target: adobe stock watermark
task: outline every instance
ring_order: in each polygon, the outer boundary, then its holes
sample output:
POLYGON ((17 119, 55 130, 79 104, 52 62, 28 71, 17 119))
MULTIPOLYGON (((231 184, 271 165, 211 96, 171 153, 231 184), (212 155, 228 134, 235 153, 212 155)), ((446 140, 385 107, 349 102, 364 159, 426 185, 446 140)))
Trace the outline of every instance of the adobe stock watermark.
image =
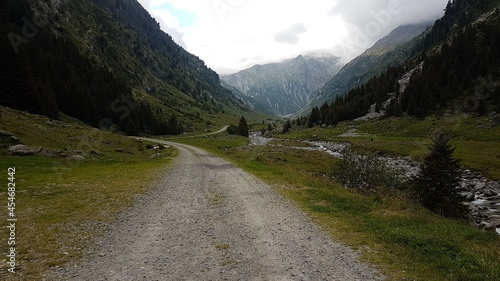
POLYGON ((220 20, 225 20, 225 17, 228 12, 232 12, 242 4, 244 0, 217 0, 213 1, 212 5, 220 20))
POLYGON ((369 48, 372 41, 380 36, 382 31, 391 24, 394 16, 403 13, 404 9, 399 0, 389 0, 387 4, 386 8, 378 11, 371 11, 372 20, 365 24, 363 29, 356 27, 355 32, 351 34, 341 46, 344 59, 345 58, 349 58, 358 54, 369 48))
POLYGON ((500 81, 493 81, 493 77, 491 73, 490 76, 478 78, 481 84, 477 87, 476 87, 474 95, 466 97, 463 103, 463 110, 470 112, 475 112, 479 110, 481 103, 481 101, 485 101, 491 97, 495 92, 496 88, 500 87, 500 81))
MULTIPOLYGON (((119 120, 122 121, 130 117, 131 110, 136 108, 137 105, 130 95, 129 96, 122 94, 121 98, 114 100, 110 105, 111 111, 116 114, 120 114, 119 120)), ((99 128, 103 130, 112 130, 114 124, 110 118, 102 118, 99 123, 99 128)))
POLYGON ((13 48, 15 54, 19 53, 21 45, 28 44, 31 40, 37 36, 41 28, 45 27, 49 22, 49 17, 45 15, 35 15, 31 21, 25 16, 21 18, 22 26, 19 34, 14 32, 10 32, 6 35, 13 48))

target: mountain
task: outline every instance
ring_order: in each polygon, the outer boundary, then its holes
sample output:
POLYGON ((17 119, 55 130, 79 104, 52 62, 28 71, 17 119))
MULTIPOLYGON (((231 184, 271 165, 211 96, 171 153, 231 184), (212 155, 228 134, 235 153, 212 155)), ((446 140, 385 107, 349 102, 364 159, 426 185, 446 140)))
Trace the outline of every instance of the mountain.
POLYGON ((384 71, 388 67, 400 64, 408 57, 413 54, 414 49, 412 42, 428 28, 433 24, 429 22, 420 24, 399 26, 386 36, 379 40, 370 48, 348 63, 327 83, 312 96, 310 104, 297 114, 298 115, 308 112, 315 106, 319 106, 326 102, 331 102, 338 96, 346 93, 357 86, 362 84, 372 77, 377 75, 384 71))
POLYGON ((262 111, 282 116, 295 112, 305 106, 309 102, 312 93, 319 89, 335 75, 340 69, 342 65, 338 57, 331 55, 324 55, 315 54, 311 55, 300 55, 295 58, 289 59, 279 63, 273 63, 262 65, 256 65, 250 68, 231 75, 221 77, 223 82, 235 88, 246 96, 253 99, 258 103, 254 106, 262 111))
POLYGON ((500 6, 496 0, 456 0, 448 3, 445 14, 442 18, 437 20, 431 28, 405 46, 412 50, 407 57, 402 57, 402 63, 388 68, 380 74, 353 88, 345 95, 339 96, 330 104, 323 104, 320 109, 314 107, 310 115, 310 124, 318 123, 331 124, 346 120, 351 120, 361 117, 370 112, 384 117, 407 115, 418 117, 443 113, 451 114, 462 113, 475 116, 496 116, 500 105, 500 55, 498 51, 500 47, 500 6))
POLYGON ((206 66, 201 59, 189 53, 175 43, 170 36, 162 31, 158 23, 136 0, 88 0, 54 1, 18 0, 2 2, 0 12, 0 30, 3 35, 0 44, 0 62, 3 67, 0 74, 0 105, 44 115, 57 119, 60 112, 97 127, 126 131, 130 133, 174 134, 186 130, 193 130, 228 118, 237 120, 243 114, 252 115, 251 110, 239 99, 221 85, 218 74, 206 66))
POLYGON ((264 114, 271 116, 275 115, 275 112, 267 105, 258 101, 255 99, 242 93, 239 89, 227 83, 222 79, 221 80, 221 85, 232 92, 233 94, 239 98, 241 102, 251 109, 264 114))

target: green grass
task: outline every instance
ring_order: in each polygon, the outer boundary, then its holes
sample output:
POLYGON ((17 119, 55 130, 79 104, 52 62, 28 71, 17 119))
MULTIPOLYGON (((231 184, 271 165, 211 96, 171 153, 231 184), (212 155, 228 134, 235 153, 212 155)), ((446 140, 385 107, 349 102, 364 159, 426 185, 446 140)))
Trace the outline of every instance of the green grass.
POLYGON ((322 129, 317 127, 292 131, 291 133, 282 135, 278 134, 277 137, 287 139, 315 139, 319 140, 348 142, 357 147, 381 152, 389 155, 408 156, 419 161, 426 155, 431 144, 431 139, 438 131, 445 130, 452 137, 452 144, 456 149, 454 156, 467 168, 479 171, 491 179, 500 180, 500 126, 493 126, 489 117, 475 118, 464 115, 449 115, 442 117, 433 116, 422 119, 407 117, 392 118, 365 122, 343 122, 333 129, 322 129), (357 137, 339 137, 344 133, 354 128, 361 134, 357 137))
MULTIPOLYGON (((327 176, 339 159, 317 152, 300 150, 287 147, 247 147, 248 139, 224 133, 212 136, 174 139, 204 148, 226 158, 271 184, 281 194, 291 199, 337 239, 363 253, 362 258, 377 267, 392 280, 500 280, 500 238, 493 233, 482 231, 467 223, 443 218, 429 212, 402 193, 384 190, 369 194, 346 189, 327 176)), ((76 150, 98 149, 103 155, 88 155, 85 162, 69 162, 64 159, 52 159, 40 157, 16 157, 7 155, 5 149, 1 150, 0 167, 3 171, 12 166, 16 167, 17 202, 19 254, 17 280, 39 280, 51 266, 61 266, 82 256, 113 220, 118 212, 131 205, 135 196, 146 192, 148 185, 169 163, 174 151, 170 149, 163 152, 164 159, 150 160, 151 151, 145 150, 145 143, 96 130, 68 119, 56 129, 47 124, 47 118, 2 109, 0 129, 11 131, 27 144, 64 149, 69 155, 76 150), (118 147, 128 149, 133 155, 114 151, 118 147)), ((418 158, 425 153, 430 132, 449 121, 427 120, 423 125, 416 121, 402 118, 389 124, 397 129, 387 131, 387 121, 378 121, 361 124, 344 123, 333 129, 324 130, 316 128, 293 132, 283 137, 349 141, 360 147, 418 158), (349 130, 354 126, 365 135, 357 138, 338 138, 340 134, 349 130), (408 132, 398 133, 404 127, 408 132)), ((496 175, 499 165, 491 158, 498 152, 495 129, 486 129, 475 134, 467 130, 482 126, 478 120, 466 120, 459 126, 451 126, 458 157, 468 164, 496 175)), ((0 260, 2 268, 0 279, 4 279, 6 262, 0 260)), ((295 140, 279 140, 283 144, 296 144, 295 140)), ((7 252, 7 245, 3 242, 0 251, 7 252)), ((1 192, 0 197, 7 198, 6 192, 1 192)), ((214 205, 220 199, 214 194, 214 205)))
MULTIPOLYGON (((434 215, 416 203, 404 193, 381 189, 374 193, 363 193, 345 188, 326 176, 338 160, 319 152, 299 150, 285 147, 261 147, 245 146, 246 139, 225 135, 219 135, 213 138, 183 139, 178 141, 201 147, 226 158, 269 183, 281 194, 291 199, 317 222, 330 232, 333 237, 362 252, 362 259, 371 263, 378 268, 392 280, 500 280, 500 238, 492 232, 485 232, 466 222, 448 219, 434 215)), ((300 135, 315 135, 319 138, 327 139, 334 136, 322 135, 319 129, 308 129, 302 132, 294 132, 295 136, 300 135)), ((393 139, 395 143, 406 141, 416 141, 400 136, 387 136, 387 140, 393 139)), ((373 149, 383 146, 383 140, 374 140, 382 143, 373 145, 373 149)), ((372 142, 364 136, 359 142, 372 142)), ((417 147, 415 154, 421 153, 417 147)), ((393 150, 395 154, 401 147, 393 150)), ((424 141, 425 137, 417 140, 424 141)))
MULTIPOLYGON (((20 276, 31 281, 52 266, 61 266, 66 262, 83 254, 84 248, 90 246, 94 240, 100 237, 106 229, 104 225, 113 221, 117 213, 132 203, 135 195, 144 193, 156 174, 168 164, 169 160, 119 161, 106 161, 93 163, 71 164, 61 161, 38 157, 21 157, 3 156, 0 161, 0 167, 6 172, 8 167, 16 167, 16 211, 18 219, 17 235, 19 256, 17 268, 20 276)), ((0 196, 7 203, 7 192, 1 192, 0 196)), ((6 252, 6 243, 1 243, 2 252, 6 252)), ((1 181, 6 182, 7 177, 1 181)))
MULTIPOLYGON (((0 180, 3 186, 7 186, 7 168, 16 167, 16 215, 19 220, 16 224, 17 258, 16 275, 8 274, 5 254, 0 259, 0 280, 42 280, 43 275, 53 266, 61 266, 84 255, 107 230, 106 225, 114 221, 118 213, 133 203, 135 197, 146 192, 150 183, 168 166, 175 152, 172 148, 161 151, 163 159, 151 160, 150 156, 156 152, 145 149, 147 143, 131 139, 123 136, 100 131, 69 119, 54 128, 47 118, 2 108, 0 129, 12 132, 26 144, 61 149, 69 155, 80 149, 87 159, 81 162, 70 161, 63 158, 48 158, 40 156, 31 156, 21 157, 8 155, 6 148, 0 150, 0 171, 5 175, 0 180), (87 154, 90 149, 101 151, 100 155, 87 154), (114 151, 121 147, 126 153, 114 151)), ((1 205, 7 206, 7 192, 3 188, 0 193, 1 205)), ((7 253, 7 242, 0 244, 0 252, 7 253)), ((6 228, 0 232, 3 237, 7 238, 9 234, 6 228)), ((7 213, 3 211, 3 218, 6 219, 7 213)))

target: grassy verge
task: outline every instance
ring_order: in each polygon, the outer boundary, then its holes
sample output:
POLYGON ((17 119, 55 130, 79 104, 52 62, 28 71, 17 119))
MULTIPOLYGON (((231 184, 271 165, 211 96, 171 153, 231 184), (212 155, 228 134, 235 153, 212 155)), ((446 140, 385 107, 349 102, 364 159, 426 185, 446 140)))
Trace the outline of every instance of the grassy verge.
POLYGON ((500 180, 500 126, 494 126, 488 118, 474 118, 467 116, 451 116, 439 117, 434 116, 423 119, 419 119, 407 117, 395 118, 365 122, 344 122, 332 129, 322 129, 317 127, 308 129, 300 129, 284 135, 276 135, 280 138, 291 139, 313 139, 329 141, 343 141, 348 142, 357 147, 373 150, 393 155, 408 156, 419 161, 426 154, 431 143, 431 139, 440 129, 445 131, 452 137, 452 144, 456 149, 454 156, 466 167, 480 172, 491 179, 500 180), (343 137, 342 134, 353 130, 360 135, 343 137))
MULTIPOLYGON (((281 194, 291 199, 336 238, 344 243, 361 251, 363 259, 375 265, 392 280, 500 280, 500 238, 494 233, 482 231, 466 222, 451 220, 434 215, 415 203, 404 194, 392 191, 380 190, 373 194, 366 194, 344 188, 325 176, 338 160, 334 158, 318 152, 300 150, 284 147, 248 147, 246 139, 225 135, 219 135, 208 138, 186 139, 179 141, 201 147, 226 158, 271 184, 281 194)), ((295 132, 305 134, 311 132, 295 132)))
MULTIPOLYGON (((27 156, 21 157, 8 155, 6 148, 0 150, 0 169, 4 175, 0 182, 6 187, 8 179, 7 171, 8 167, 15 167, 16 199, 16 274, 9 273, 5 254, 0 259, 0 280, 41 280, 50 268, 61 266, 84 255, 105 232, 108 225, 116 219, 118 213, 132 204, 136 196, 145 193, 149 185, 168 165, 176 152, 170 148, 161 151, 161 159, 151 159, 151 155, 156 152, 146 149, 146 143, 118 135, 100 131, 70 120, 63 122, 55 122, 39 116, 9 110, 2 108, 0 129, 9 131, 18 137, 23 143, 63 150, 67 155, 82 154, 87 158, 83 161, 72 161, 65 158, 49 158, 41 156, 27 156), (99 151, 97 154, 88 153, 89 150, 99 151)), ((10 234, 5 227, 1 232, 0 252, 8 253, 7 239, 10 234)), ((6 208, 8 202, 6 188, 1 189, 0 196, 0 205, 6 207, 2 213, 4 220, 8 216, 6 208)))

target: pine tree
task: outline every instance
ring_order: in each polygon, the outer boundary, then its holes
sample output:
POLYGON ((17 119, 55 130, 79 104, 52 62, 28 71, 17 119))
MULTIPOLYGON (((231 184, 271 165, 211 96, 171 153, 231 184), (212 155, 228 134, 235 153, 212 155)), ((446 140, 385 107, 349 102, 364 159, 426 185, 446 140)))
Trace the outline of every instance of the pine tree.
POLYGON ((420 173, 411 180, 412 185, 416 192, 419 201, 428 209, 436 213, 444 216, 457 218, 464 217, 467 213, 467 207, 461 203, 465 200, 460 193, 459 185, 461 178, 461 166, 459 161, 453 158, 452 154, 454 150, 449 143, 449 139, 445 133, 440 133, 434 140, 429 154, 424 158, 424 162, 420 173))
POLYGON ((284 133, 284 134, 289 132, 292 127, 290 120, 287 120, 283 127, 282 133, 284 133))
POLYGON ((238 134, 245 137, 249 137, 249 128, 245 118, 242 116, 239 122, 238 129, 238 134))
POLYGON ((310 116, 307 121, 307 127, 309 128, 313 128, 314 126, 314 122, 312 116, 310 116))

